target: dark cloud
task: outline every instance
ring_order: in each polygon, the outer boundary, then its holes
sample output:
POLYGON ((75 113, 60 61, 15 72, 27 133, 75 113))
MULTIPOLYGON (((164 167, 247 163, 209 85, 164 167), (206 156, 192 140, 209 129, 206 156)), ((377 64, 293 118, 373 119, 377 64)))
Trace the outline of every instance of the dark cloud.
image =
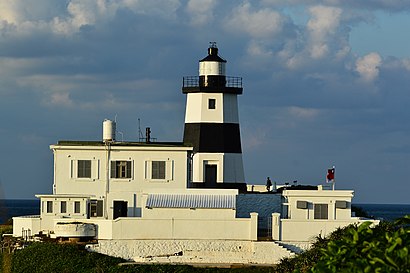
POLYGON ((355 56, 349 41, 350 32, 357 24, 374 20, 373 11, 393 12, 410 8, 404 1, 330 1, 290 1, 287 5, 301 8, 306 19, 305 24, 295 19, 281 1, 210 1, 198 8, 198 1, 170 1, 166 3, 133 1, 120 2, 71 0, 59 3, 43 0, 37 5, 50 7, 47 12, 37 7, 29 15, 23 6, 1 6, 0 19, 0 104, 1 140, 0 173, 6 198, 32 198, 34 194, 50 192, 52 183, 52 154, 47 147, 61 139, 76 139, 93 140, 101 138, 101 124, 104 118, 117 118, 118 127, 126 141, 138 138, 138 118, 142 127, 151 126, 154 137, 166 141, 182 140, 185 98, 181 91, 182 76, 197 75, 199 60, 205 56, 208 42, 217 41, 222 56, 228 60, 228 75, 244 77, 244 93, 239 100, 239 105, 246 177, 249 183, 263 183, 268 174, 279 183, 294 180, 311 184, 323 183, 327 167, 336 165, 338 188, 354 188, 359 202, 399 203, 408 201, 404 195, 388 195, 381 189, 388 184, 394 188, 410 189, 405 181, 409 151, 409 102, 410 60, 382 56, 370 47, 366 56, 355 56))

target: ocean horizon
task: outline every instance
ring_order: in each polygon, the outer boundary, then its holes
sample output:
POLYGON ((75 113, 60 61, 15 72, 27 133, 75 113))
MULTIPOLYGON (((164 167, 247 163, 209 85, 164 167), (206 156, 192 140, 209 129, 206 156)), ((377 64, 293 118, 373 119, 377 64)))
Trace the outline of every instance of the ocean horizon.
MULTIPOLYGON (((0 223, 4 223, 13 217, 19 216, 34 215, 40 215, 40 200, 36 199, 0 199, 0 223)), ((400 218, 406 215, 410 215, 410 204, 386 204, 364 203, 352 203, 353 206, 362 208, 369 216, 379 220, 392 221, 396 219, 400 218)))

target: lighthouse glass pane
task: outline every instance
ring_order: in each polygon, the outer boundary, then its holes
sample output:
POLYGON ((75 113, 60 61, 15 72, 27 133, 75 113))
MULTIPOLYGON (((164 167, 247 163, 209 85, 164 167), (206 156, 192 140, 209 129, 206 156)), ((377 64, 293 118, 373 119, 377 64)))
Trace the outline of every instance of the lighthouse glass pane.
POLYGON ((78 172, 77 177, 80 178, 91 178, 91 160, 78 160, 78 172))
POLYGON ((166 162, 164 161, 152 161, 152 179, 165 179, 165 168, 166 162))
POLYGON ((328 204, 315 204, 314 207, 314 219, 328 219, 328 204))

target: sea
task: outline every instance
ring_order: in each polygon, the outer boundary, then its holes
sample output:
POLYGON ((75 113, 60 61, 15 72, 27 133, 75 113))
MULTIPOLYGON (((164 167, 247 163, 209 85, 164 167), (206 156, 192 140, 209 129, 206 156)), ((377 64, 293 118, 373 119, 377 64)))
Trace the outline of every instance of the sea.
MULTIPOLYGON (((32 200, 10 199, 0 199, 0 223, 5 223, 11 218, 16 216, 35 215, 39 215, 40 211, 40 204, 39 200, 32 200)), ((410 215, 410 204, 353 204, 353 206, 359 207, 363 209, 370 216, 376 219, 388 221, 393 221, 397 219, 406 215, 410 215)))

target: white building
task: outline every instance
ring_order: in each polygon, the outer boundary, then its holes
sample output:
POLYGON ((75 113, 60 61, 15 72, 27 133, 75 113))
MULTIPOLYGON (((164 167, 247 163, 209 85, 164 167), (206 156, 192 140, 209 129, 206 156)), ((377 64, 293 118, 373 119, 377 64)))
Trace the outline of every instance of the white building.
POLYGON ((179 143, 151 142, 148 134, 145 142, 119 142, 115 140, 115 122, 104 120, 102 141, 61 141, 50 147, 54 155, 54 171, 53 194, 36 195, 41 201, 40 216, 13 217, 13 235, 17 237, 39 234, 61 239, 74 238, 86 240, 97 240, 97 244, 90 245, 90 249, 107 254, 140 261, 238 263, 275 263, 284 257, 291 256, 292 252, 282 247, 279 243, 304 248, 319 234, 326 235, 338 227, 363 221, 351 216, 351 202, 354 191, 324 190, 321 186, 307 188, 296 186, 283 188, 274 193, 254 186, 252 191, 246 191, 242 159, 237 101, 237 95, 242 94, 242 79, 225 77, 225 60, 219 57, 217 48, 213 43, 208 50, 208 56, 200 61, 199 77, 184 78, 183 93, 187 94, 184 141, 179 143))

